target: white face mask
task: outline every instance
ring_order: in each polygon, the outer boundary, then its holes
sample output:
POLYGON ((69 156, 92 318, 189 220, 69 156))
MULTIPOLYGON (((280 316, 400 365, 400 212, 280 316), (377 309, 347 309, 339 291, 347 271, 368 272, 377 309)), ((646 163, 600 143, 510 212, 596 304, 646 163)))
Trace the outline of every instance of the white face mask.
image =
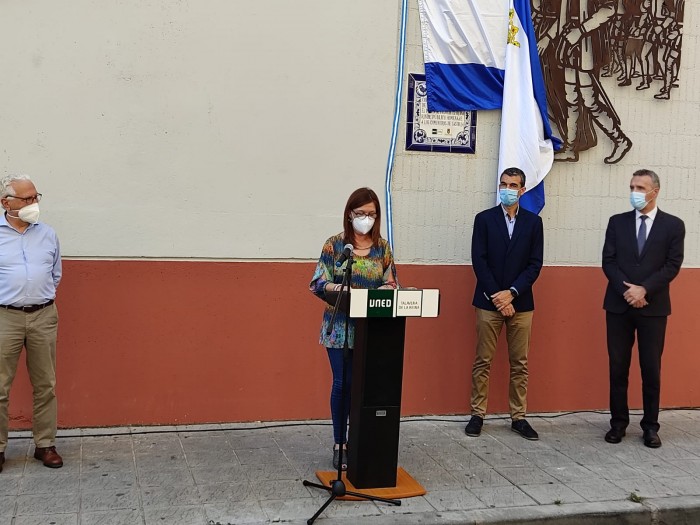
POLYGON ((22 208, 18 211, 18 215, 19 219, 27 223, 34 224, 38 223, 39 218, 40 214, 39 203, 33 203, 22 208))
POLYGON ((376 219, 368 216, 363 217, 355 217, 352 221, 353 227, 355 231, 363 235, 368 233, 372 228, 376 219))

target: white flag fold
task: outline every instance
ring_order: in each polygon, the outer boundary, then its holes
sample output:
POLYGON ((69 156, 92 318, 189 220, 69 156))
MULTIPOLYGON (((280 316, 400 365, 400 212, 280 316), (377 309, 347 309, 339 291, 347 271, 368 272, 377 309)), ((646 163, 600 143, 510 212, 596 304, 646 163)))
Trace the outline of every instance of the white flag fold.
POLYGON ((525 173, 527 191, 521 198, 521 206, 538 214, 545 205, 543 180, 550 170, 553 164, 555 144, 558 148, 558 139, 552 137, 547 112, 545 88, 532 23, 529 0, 511 0, 508 15, 508 32, 505 59, 505 71, 498 169, 498 179, 503 171, 510 167, 520 168, 525 173))

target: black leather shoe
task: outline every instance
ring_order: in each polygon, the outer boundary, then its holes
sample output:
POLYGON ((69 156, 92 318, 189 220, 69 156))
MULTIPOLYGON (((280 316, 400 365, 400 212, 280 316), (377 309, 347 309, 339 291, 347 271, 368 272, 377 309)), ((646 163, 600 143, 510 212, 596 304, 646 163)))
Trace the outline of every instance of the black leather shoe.
MULTIPOLYGON (((337 471, 340 460, 340 450, 333 448, 333 468, 337 471)), ((347 450, 343 450, 343 459, 342 470, 347 470, 347 450)))
POLYGON ((483 418, 477 415, 473 415, 468 423, 465 428, 465 432, 467 436, 474 437, 478 437, 481 432, 483 424, 483 418))
POLYGON ((5 457, 4 452, 0 452, 0 472, 2 472, 2 465, 3 465, 5 461, 5 457))
POLYGON ((539 440, 538 434, 530 425, 525 419, 520 419, 522 420, 513 421, 511 427, 512 431, 516 432, 526 439, 531 440, 539 440))
POLYGON ((645 447, 653 448, 657 448, 661 447, 662 443, 656 431, 650 429, 644 430, 643 435, 643 439, 645 447))
POLYGON ((624 429, 615 428, 611 428, 605 435, 605 441, 612 444, 616 444, 621 442, 626 433, 624 429))

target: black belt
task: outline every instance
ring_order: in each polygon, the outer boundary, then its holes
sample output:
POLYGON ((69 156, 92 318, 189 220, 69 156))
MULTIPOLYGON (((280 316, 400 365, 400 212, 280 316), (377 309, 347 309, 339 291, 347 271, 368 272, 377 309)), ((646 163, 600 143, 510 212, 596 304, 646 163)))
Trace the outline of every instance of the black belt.
POLYGON ((54 300, 51 300, 45 303, 37 305, 20 306, 4 305, 0 305, 0 307, 5 309, 22 311, 26 313, 31 313, 39 310, 54 304, 54 300))

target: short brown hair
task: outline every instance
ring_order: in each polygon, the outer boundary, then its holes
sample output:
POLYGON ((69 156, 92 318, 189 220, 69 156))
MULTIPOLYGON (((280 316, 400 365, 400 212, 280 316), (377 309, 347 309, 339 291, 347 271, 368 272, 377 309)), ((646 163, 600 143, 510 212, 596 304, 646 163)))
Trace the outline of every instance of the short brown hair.
MULTIPOLYGON (((520 169, 516 167, 509 167, 504 170, 501 176, 506 175, 516 177, 514 176, 520 177, 521 183, 521 187, 526 187, 526 176, 524 172, 520 169)), ((499 179, 500 181, 500 176, 499 179)))

